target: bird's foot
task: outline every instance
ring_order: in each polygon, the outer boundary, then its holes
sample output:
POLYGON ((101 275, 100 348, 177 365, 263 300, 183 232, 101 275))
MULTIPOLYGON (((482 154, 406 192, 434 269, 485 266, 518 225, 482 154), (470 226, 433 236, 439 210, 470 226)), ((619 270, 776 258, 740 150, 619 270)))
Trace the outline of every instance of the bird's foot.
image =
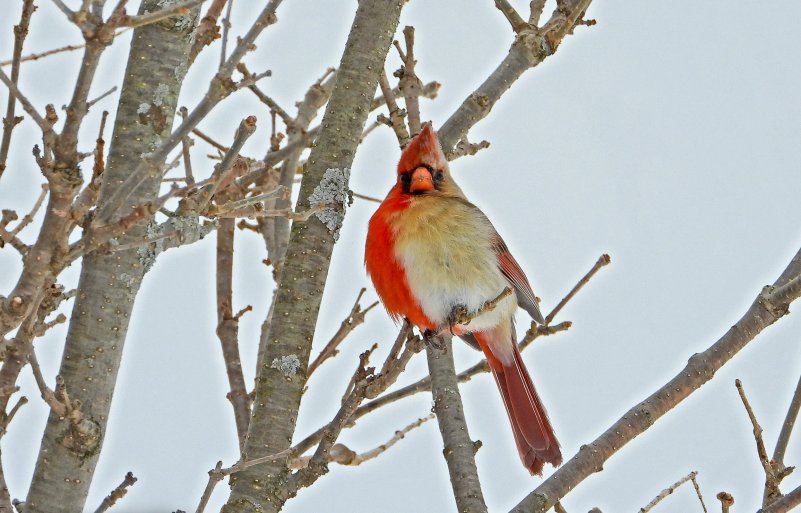
POLYGON ((446 320, 451 334, 454 334, 453 328, 458 325, 465 325, 469 324, 473 317, 472 316, 466 305, 461 304, 457 304, 452 309, 446 320))
POLYGON ((422 334, 423 340, 426 345, 427 346, 437 350, 447 350, 447 346, 445 343, 443 338, 439 336, 439 332, 430 329, 426 329, 422 334))

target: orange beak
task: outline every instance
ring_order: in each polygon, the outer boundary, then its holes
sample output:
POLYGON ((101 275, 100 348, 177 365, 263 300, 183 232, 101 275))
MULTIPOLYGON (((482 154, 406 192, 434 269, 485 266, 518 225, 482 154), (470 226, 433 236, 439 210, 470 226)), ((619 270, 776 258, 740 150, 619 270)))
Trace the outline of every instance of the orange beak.
POLYGON ((434 190, 435 188, 431 173, 427 168, 421 166, 415 169, 412 175, 410 187, 410 192, 420 192, 434 190))

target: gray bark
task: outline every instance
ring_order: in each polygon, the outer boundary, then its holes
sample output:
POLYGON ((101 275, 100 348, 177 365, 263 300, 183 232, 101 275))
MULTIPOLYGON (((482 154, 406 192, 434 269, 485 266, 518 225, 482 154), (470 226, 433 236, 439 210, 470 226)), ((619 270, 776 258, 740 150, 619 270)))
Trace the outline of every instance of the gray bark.
MULTIPOLYGON (((245 448, 245 458, 252 459, 283 451, 290 446, 304 385, 312 341, 337 229, 344 213, 341 206, 293 225, 276 297, 273 318, 258 371, 254 408, 245 448)), ((334 89, 322 121, 322 130, 309 158, 300 189, 298 210, 308 209, 312 198, 341 203, 347 190, 347 173, 358 145, 389 47, 399 19, 401 3, 395 0, 363 0, 359 5, 344 51, 334 89)), ((252 511, 279 511, 289 497, 286 486, 288 471, 284 460, 276 460, 252 467, 231 476, 232 494, 223 509, 225 513, 252 511)))
MULTIPOLYGON (((148 245, 138 248, 106 254, 90 253, 84 260, 60 371, 70 398, 79 402, 84 421, 80 425, 50 413, 25 508, 26 513, 62 511, 80 511, 84 505, 102 444, 131 311, 144 274, 154 261, 156 251, 148 245)), ((99 202, 100 207, 116 191, 142 160, 142 155, 152 151, 162 138, 169 136, 179 91, 185 73, 187 55, 198 12, 197 8, 184 17, 175 17, 135 30, 99 202)), ((160 187, 160 173, 150 173, 130 196, 126 208, 117 213, 124 216, 132 205, 154 199, 160 187)), ((138 227, 119 239, 122 244, 146 236, 147 227, 138 227)), ((157 0, 144 0, 139 12, 159 10, 157 0)))
POLYGON ((458 511, 462 513, 479 513, 487 511, 477 472, 474 455, 478 447, 471 439, 468 430, 458 386, 450 340, 441 337, 444 348, 439 349, 429 346, 426 350, 428 361, 435 410, 444 445, 443 454, 447 464, 458 511))

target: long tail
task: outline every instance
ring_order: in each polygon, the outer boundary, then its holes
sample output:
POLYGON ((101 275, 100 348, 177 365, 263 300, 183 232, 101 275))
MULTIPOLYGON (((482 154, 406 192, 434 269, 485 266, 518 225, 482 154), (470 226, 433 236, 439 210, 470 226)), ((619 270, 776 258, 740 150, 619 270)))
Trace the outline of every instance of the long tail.
POLYGON ((493 330, 472 333, 485 355, 497 384, 509 417, 513 433, 522 462, 532 475, 541 475, 545 462, 549 463, 555 467, 562 463, 562 455, 544 407, 536 391, 517 347, 513 329, 511 323, 507 326, 501 326, 493 330))

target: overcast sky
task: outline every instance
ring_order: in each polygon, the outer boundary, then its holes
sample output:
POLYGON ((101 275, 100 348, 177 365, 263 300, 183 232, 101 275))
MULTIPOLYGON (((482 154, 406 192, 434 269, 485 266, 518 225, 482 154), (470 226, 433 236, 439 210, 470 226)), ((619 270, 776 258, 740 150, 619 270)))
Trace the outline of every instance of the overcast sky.
MULTIPOLYGON (((547 313, 605 251, 613 260, 556 319, 573 321, 571 331, 537 341, 524 355, 567 458, 679 371, 691 355, 706 348, 736 322, 765 284, 772 283, 801 245, 801 129, 800 4, 748 2, 597 2, 587 14, 599 22, 567 38, 554 56, 525 75, 470 134, 471 141, 490 140, 491 148, 452 164, 453 173, 469 198, 487 213, 526 272, 547 313)), ((92 511, 129 469, 140 479, 114 512, 194 510, 215 461, 236 462, 237 444, 219 343, 215 335, 214 235, 195 245, 163 254, 146 278, 134 312, 105 444, 87 508, 92 511)), ((598 507, 606 512, 638 510, 666 487, 695 469, 708 509, 717 510, 716 492, 733 493, 738 512, 757 510, 764 480, 748 422, 733 383, 742 378, 771 452, 799 373, 801 320, 797 312, 765 331, 708 384, 616 455, 562 502, 571 513, 598 507)), ((422 103, 422 115, 438 127, 504 57, 513 36, 493 0, 413 0, 405 7, 401 24, 416 26, 419 76, 443 83, 439 99, 422 103)), ((321 511, 455 512, 438 430, 432 420, 376 460, 355 468, 337 467, 287 505, 287 512, 321 511)), ((326 67, 337 65, 357 3, 287 0, 279 10, 279 23, 265 32, 246 62, 252 71, 273 70, 260 85, 289 111, 326 67)), ((486 374, 461 387, 472 438, 484 442, 476 460, 490 511, 506 511, 542 481, 521 467, 505 413, 492 379, 486 374)), ((315 344, 319 349, 337 328, 362 286, 368 287, 367 302, 376 299, 362 264, 366 223, 376 204, 357 200, 349 211, 333 259, 315 344)), ((383 310, 377 308, 349 339, 341 354, 312 377, 301 408, 297 434, 303 436, 331 419, 359 353, 377 341, 384 352, 397 331, 383 310)), ((236 246, 235 309, 252 304, 240 332, 247 381, 252 382, 258 336, 273 286, 260 237, 239 232, 236 246)), ((25 498, 47 412, 27 369, 20 384, 32 403, 23 408, 1 442, 6 476, 13 497, 25 498)), ((383 197, 392 183, 399 153, 391 129, 380 129, 359 148, 350 184, 357 193, 383 197)), ((29 153, 38 136, 28 120, 16 131, 10 166, 0 182, 0 206, 27 212, 42 180, 29 153)), ((20 86, 36 105, 68 103, 79 55, 71 53, 24 65, 20 86)), ((363 419, 341 439, 357 452, 371 449, 431 408, 431 396, 420 394, 363 419)), ((221 104, 200 127, 228 142, 242 116, 256 114, 260 127, 243 152, 262 156, 269 133, 269 112, 245 91, 221 104)), ((80 42, 80 35, 48 1, 39 0, 25 53, 80 42)), ((104 57, 93 97, 121 82, 129 39, 121 36, 104 57)), ((192 107, 201 95, 220 50, 217 43, 191 68, 179 103, 192 107)), ((36 343, 37 353, 50 384, 58 369, 66 326, 61 326, 36 343)), ((18 2, 9 2, 0 21, 0 61, 10 57, 18 2)), ((9 248, 0 251, 0 295, 11 289, 19 273, 18 256, 9 248)), ((702 511, 692 487, 682 487, 656 511, 702 511)), ((263 2, 238 0, 234 6, 234 30, 243 31, 263 2)), ((85 122, 83 149, 90 150, 99 122, 99 108, 85 122)), ((399 382, 405 384, 426 374, 425 357, 419 355, 399 382)), ((480 355, 463 345, 454 348, 458 369, 473 364, 480 355)), ((213 163, 202 164, 209 147, 195 144, 194 173, 208 175, 213 163)), ((790 444, 786 464, 801 465, 800 434, 790 444)), ((228 495, 222 484, 207 511, 216 511, 228 495)), ((79 265, 64 273, 66 287, 75 287, 79 265)), ((801 483, 801 476, 790 476, 783 487, 786 492, 801 483)), ((100 104, 113 111, 117 92, 100 104)), ((400 62, 392 53, 386 69, 395 70, 400 62)), ((513 1, 522 12, 529 2, 513 1)))

